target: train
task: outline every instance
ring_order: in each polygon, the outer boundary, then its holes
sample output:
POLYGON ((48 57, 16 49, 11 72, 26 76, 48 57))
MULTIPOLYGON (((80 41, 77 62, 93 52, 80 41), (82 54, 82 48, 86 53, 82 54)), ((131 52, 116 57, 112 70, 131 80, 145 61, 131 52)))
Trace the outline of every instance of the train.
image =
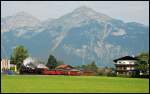
POLYGON ((30 74, 34 75, 32 74, 37 75, 63 75, 78 76, 82 74, 83 73, 79 70, 75 69, 50 69, 50 70, 46 68, 42 68, 32 67, 27 66, 29 67, 22 65, 21 66, 19 72, 21 74, 30 74))

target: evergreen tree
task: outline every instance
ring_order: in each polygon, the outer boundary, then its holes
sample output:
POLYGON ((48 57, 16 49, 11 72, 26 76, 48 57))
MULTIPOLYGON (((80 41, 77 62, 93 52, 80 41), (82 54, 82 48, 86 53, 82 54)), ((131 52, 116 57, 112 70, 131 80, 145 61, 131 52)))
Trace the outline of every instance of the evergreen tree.
POLYGON ((91 70, 95 72, 97 72, 98 67, 97 66, 94 60, 90 65, 91 66, 91 70))
POLYGON ((58 65, 57 62, 56 58, 52 55, 49 55, 48 61, 46 65, 49 69, 56 69, 54 68, 58 65))

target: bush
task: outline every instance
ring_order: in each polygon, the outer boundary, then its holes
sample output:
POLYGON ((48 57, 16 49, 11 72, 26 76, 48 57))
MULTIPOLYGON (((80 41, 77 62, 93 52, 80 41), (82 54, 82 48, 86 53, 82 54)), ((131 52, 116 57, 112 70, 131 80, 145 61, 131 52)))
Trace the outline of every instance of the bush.
POLYGON ((149 75, 141 75, 140 78, 149 78, 149 75))
POLYGON ((99 76, 101 76, 105 75, 101 72, 96 74, 99 76))
POLYGON ((139 78, 140 77, 139 72, 140 71, 136 71, 132 73, 130 77, 135 78, 139 78))
POLYGON ((116 77, 117 76, 116 73, 108 73, 107 76, 112 77, 116 77))
POLYGON ((15 67, 10 67, 10 70, 15 71, 15 67))
POLYGON ((116 76, 118 77, 131 77, 128 75, 120 74, 118 75, 116 76))

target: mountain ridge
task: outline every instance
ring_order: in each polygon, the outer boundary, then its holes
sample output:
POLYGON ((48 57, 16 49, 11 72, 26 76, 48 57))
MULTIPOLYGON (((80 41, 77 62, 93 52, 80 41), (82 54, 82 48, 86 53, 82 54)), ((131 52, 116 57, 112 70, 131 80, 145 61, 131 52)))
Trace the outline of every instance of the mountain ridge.
MULTIPOLYGON (((7 52, 9 57, 11 55, 12 49, 15 45, 20 44, 25 45, 29 50, 32 56, 37 57, 41 57, 45 58, 45 61, 47 59, 49 54, 53 54, 54 55, 59 59, 64 61, 65 63, 75 65, 79 65, 92 62, 92 61, 96 61, 97 65, 102 66, 113 66, 113 59, 126 55, 131 55, 139 53, 145 51, 149 51, 149 30, 148 26, 134 22, 125 23, 124 21, 112 18, 104 14, 98 13, 91 9, 92 8, 83 7, 79 7, 73 11, 58 18, 47 21, 47 20, 43 22, 39 22, 39 24, 34 26, 28 26, 16 28, 11 29, 12 32, 6 32, 1 35, 2 39, 1 38, 1 43, 3 40, 3 46, 6 46, 7 52), (100 20, 99 17, 103 17, 100 20)), ((3 56, 4 52, 2 52, 3 56)), ((1 48, 2 50, 2 45, 1 48)))

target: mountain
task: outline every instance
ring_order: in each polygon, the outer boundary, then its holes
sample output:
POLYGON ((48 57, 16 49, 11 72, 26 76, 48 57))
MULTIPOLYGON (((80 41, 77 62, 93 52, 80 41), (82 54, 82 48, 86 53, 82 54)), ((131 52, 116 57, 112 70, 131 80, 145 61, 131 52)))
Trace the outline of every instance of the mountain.
POLYGON ((36 25, 41 21, 39 20, 31 15, 31 14, 24 12, 20 12, 18 13, 13 16, 9 16, 5 18, 2 18, 1 25, 1 32, 5 32, 9 31, 13 29, 24 27, 31 27, 36 25))
MULTIPOLYGON (((2 52, 1 53, 3 57, 5 52, 9 57, 13 49, 17 44, 21 44, 27 47, 32 56, 37 57, 43 58, 43 59, 47 60, 48 56, 50 53, 54 55, 59 59, 64 61, 65 63, 73 65, 79 65, 83 64, 90 63, 94 61, 100 66, 113 66, 113 59, 126 55, 134 55, 144 51, 149 51, 149 27, 139 23, 134 22, 126 23, 120 20, 111 17, 102 13, 95 12, 94 10, 85 6, 83 6, 74 10, 74 11, 56 19, 51 19, 44 21, 35 20, 35 24, 30 22, 30 20, 24 20, 30 23, 25 26, 20 25, 20 26, 15 25, 8 29, 7 32, 2 33, 1 36, 2 37, 1 42, 2 43, 1 48, 2 52), (2 50, 4 47, 6 51, 2 50)), ((15 15, 10 17, 12 18, 20 19, 15 15)), ((8 24, 11 22, 7 20, 6 23, 8 24)), ((34 17, 29 16, 33 19, 34 17)), ((24 17, 25 14, 21 16, 24 17)), ((17 20, 21 22, 23 21, 17 20)), ((25 24, 21 23, 19 24, 25 24)), ((1 24, 4 25, 6 24, 1 24)))

